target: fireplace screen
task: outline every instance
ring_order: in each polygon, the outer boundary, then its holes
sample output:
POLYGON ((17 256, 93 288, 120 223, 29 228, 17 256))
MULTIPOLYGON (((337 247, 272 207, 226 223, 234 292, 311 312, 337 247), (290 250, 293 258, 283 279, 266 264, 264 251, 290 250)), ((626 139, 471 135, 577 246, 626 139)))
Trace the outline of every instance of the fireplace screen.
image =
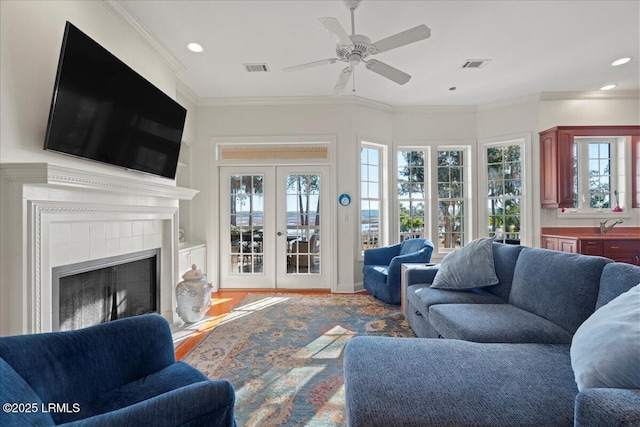
POLYGON ((159 259, 160 248, 136 253, 90 261, 53 268, 53 331, 73 330, 131 316, 158 311, 159 297, 159 259))

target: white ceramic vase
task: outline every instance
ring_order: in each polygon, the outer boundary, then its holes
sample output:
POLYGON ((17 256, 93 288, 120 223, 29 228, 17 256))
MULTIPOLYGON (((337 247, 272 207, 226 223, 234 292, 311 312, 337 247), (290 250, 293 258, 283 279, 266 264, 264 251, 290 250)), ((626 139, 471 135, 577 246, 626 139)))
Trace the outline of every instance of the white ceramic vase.
POLYGON ((206 275, 193 264, 191 269, 182 276, 183 280, 176 285, 177 313, 185 323, 193 323, 202 319, 211 305, 211 297, 212 285, 206 280, 206 275))

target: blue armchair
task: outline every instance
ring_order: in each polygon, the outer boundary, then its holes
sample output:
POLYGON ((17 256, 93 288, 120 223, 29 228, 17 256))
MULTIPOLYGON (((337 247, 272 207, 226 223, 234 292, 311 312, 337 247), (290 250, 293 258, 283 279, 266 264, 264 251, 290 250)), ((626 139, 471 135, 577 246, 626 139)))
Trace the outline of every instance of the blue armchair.
POLYGON ((391 304, 399 304, 401 300, 401 263, 429 263, 434 247, 430 241, 422 238, 407 239, 401 243, 386 247, 364 250, 363 284, 365 289, 369 291, 374 297, 391 304))
POLYGON ((0 401, 3 405, 0 420, 1 426, 50 425, 81 426, 234 426, 234 390, 228 381, 209 379, 199 371, 183 362, 176 362, 171 332, 167 321, 158 314, 147 314, 114 321, 74 331, 0 337, 0 401))

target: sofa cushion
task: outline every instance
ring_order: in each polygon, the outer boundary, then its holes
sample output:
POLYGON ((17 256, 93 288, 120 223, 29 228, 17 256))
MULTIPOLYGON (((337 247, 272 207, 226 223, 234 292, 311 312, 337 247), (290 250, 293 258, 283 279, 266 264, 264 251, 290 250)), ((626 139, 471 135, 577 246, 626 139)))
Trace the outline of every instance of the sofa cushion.
POLYGON ((572 334, 552 322, 534 314, 509 304, 444 304, 433 306, 429 309, 429 322, 443 338, 480 342, 505 343, 530 343, 567 344, 571 343, 572 334))
POLYGON ((43 402, 31 387, 4 359, 0 358, 0 402, 4 405, 16 404, 15 408, 11 406, 0 411, 0 425, 5 426, 47 426, 55 424, 48 411, 43 411, 43 402))
POLYGON ((459 249, 449 253, 442 261, 439 269, 430 287, 440 289, 454 289, 461 290, 496 285, 499 281, 495 271, 492 244, 491 238, 481 238, 473 241, 459 249))
POLYGON ((549 320, 565 329, 573 334, 582 323, 594 312, 598 295, 601 275, 604 266, 614 261, 606 258, 561 252, 538 248, 524 248, 520 253, 516 264, 509 302, 514 305, 549 320))
POLYGON ((234 414, 235 393, 229 382, 221 380, 210 380, 196 383, 177 388, 143 401, 109 412, 101 414, 85 419, 61 425, 65 427, 108 427, 169 426, 192 427, 207 427, 214 426, 235 427, 234 414))
POLYGON ((627 389, 640 388, 640 283, 630 290, 620 295, 599 309, 580 326, 574 336, 571 347, 571 360, 577 386, 580 391, 591 388, 623 388, 627 389))
POLYGON ((577 393, 569 358, 569 345, 521 344, 483 344, 454 340, 409 338, 355 337, 348 342, 345 349, 344 368, 346 407, 348 424, 352 427, 387 427, 391 426, 420 427, 429 425, 454 426, 573 426, 574 397, 577 393))
POLYGON ((513 276, 517 260, 521 251, 525 247, 518 245, 513 245, 494 242, 492 244, 495 271, 500 283, 493 286, 486 287, 485 290, 498 296, 506 302, 509 298, 513 280, 513 276))
MULTIPOLYGON (((195 383, 208 380, 206 376, 198 370, 183 362, 177 362, 165 368, 152 374, 101 395, 82 407, 81 415, 76 419, 84 418, 116 410, 154 397, 178 388, 195 383)), ((72 421, 68 418, 65 422, 72 421)))
POLYGON ((457 290, 435 289, 430 287, 429 284, 418 284, 407 287, 407 299, 425 315, 428 315, 428 310, 432 305, 441 304, 499 304, 505 302, 498 297, 481 289, 463 290, 455 291, 457 290))
POLYGON ((610 426, 625 427, 640 426, 640 389, 629 390, 624 389, 598 388, 596 389, 588 389, 578 394, 575 404, 575 422, 574 427, 595 427, 610 426))
POLYGON ((619 262, 607 264, 604 268, 601 277, 598 297, 596 305, 596 309, 600 308, 621 294, 629 290, 640 283, 640 267, 625 263, 619 262))

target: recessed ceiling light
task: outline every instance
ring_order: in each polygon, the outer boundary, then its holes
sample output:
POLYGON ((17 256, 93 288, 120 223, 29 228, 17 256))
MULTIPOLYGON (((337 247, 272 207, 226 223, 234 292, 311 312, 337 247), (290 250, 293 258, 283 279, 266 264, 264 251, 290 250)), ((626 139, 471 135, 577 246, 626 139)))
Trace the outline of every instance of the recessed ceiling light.
POLYGON ((610 85, 606 85, 600 88, 600 90, 610 90, 616 87, 618 85, 612 84, 608 84, 610 85))
POLYGON ((187 46, 187 47, 190 51, 198 53, 203 52, 203 48, 200 44, 196 43, 189 43, 187 46))
POLYGON ((627 63, 632 59, 629 57, 623 57, 625 58, 621 58, 611 63, 612 66, 617 66, 622 65, 627 63))

